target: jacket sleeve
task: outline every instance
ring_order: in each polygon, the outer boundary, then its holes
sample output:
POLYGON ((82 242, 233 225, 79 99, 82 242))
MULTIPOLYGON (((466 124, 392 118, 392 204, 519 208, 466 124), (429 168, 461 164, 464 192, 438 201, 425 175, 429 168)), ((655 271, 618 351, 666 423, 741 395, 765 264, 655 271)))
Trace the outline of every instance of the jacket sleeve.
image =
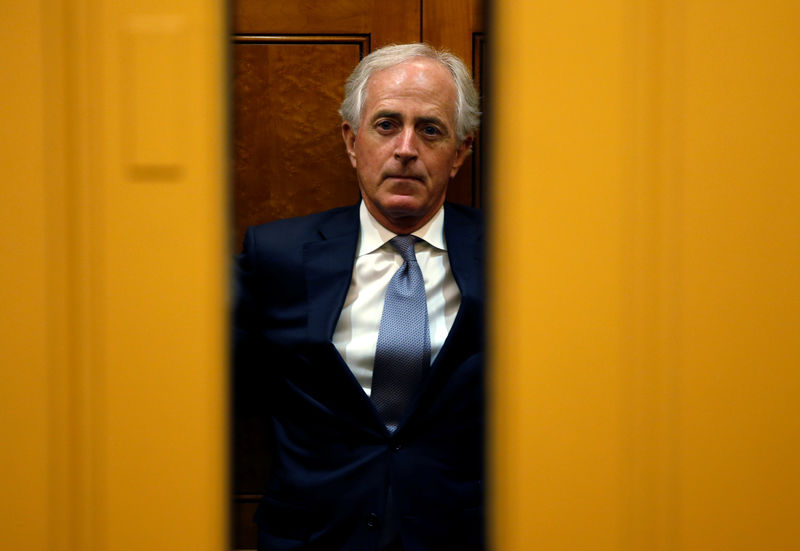
POLYGON ((257 250, 253 228, 249 228, 246 234, 242 253, 236 256, 234 264, 233 282, 232 345, 232 378, 233 404, 237 414, 243 413, 249 415, 265 414, 265 408, 269 401, 265 398, 270 386, 268 379, 269 373, 269 358, 262 341, 263 334, 262 323, 263 302, 264 298, 259 285, 257 250))

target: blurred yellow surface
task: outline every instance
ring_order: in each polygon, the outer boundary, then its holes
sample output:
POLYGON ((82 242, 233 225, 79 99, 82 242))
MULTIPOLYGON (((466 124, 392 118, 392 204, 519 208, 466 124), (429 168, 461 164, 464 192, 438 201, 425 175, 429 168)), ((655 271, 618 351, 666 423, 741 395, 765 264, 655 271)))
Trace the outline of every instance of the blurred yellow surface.
POLYGON ((490 184, 493 219, 492 353, 494 540, 500 550, 603 549, 794 549, 800 547, 800 337, 800 32, 800 4, 788 1, 761 1, 705 2, 499 2, 494 5, 495 114, 490 184))
POLYGON ((2 369, 3 452, 0 467, 4 495, 0 549, 123 550, 222 549, 226 547, 227 480, 226 224, 225 5, 218 2, 163 1, 79 2, 48 0, 40 3, 13 2, 3 10, 9 31, 2 37, 3 192, 2 369))

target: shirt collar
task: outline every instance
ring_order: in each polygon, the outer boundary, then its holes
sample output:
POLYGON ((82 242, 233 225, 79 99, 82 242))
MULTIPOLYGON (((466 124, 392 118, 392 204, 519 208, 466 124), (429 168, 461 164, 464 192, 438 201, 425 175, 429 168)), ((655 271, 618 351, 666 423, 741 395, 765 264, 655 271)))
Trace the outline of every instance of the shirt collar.
MULTIPOLYGON (((360 222, 360 235, 357 256, 362 256, 375 251, 397 235, 380 224, 368 210, 362 199, 359 212, 360 222)), ((447 250, 443 232, 444 210, 441 206, 436 214, 423 226, 411 233, 429 244, 441 250, 447 250)))

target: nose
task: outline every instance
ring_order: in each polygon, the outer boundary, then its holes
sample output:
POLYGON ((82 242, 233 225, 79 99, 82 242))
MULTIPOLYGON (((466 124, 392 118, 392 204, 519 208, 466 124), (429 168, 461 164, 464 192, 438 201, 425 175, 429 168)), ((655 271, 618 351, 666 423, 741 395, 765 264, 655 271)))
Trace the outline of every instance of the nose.
POLYGON ((413 128, 405 128, 397 136, 397 142, 394 154, 396 159, 404 163, 411 161, 417 158, 418 154, 416 143, 416 135, 413 128))

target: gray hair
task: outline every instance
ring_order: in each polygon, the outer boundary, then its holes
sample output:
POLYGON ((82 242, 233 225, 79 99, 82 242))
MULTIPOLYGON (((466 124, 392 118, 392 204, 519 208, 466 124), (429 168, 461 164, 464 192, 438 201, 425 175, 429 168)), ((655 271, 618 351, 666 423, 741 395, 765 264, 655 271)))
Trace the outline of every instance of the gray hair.
POLYGON ((349 123, 357 134, 366 98, 366 90, 369 79, 377 72, 419 57, 433 59, 447 68, 453 77, 457 92, 455 119, 455 129, 458 140, 462 141, 467 135, 478 129, 480 122, 479 97, 467 67, 458 57, 444 50, 438 50, 424 43, 411 43, 413 44, 390 45, 374 51, 362 59, 348 78, 345 85, 345 95, 339 112, 343 120, 349 123))

